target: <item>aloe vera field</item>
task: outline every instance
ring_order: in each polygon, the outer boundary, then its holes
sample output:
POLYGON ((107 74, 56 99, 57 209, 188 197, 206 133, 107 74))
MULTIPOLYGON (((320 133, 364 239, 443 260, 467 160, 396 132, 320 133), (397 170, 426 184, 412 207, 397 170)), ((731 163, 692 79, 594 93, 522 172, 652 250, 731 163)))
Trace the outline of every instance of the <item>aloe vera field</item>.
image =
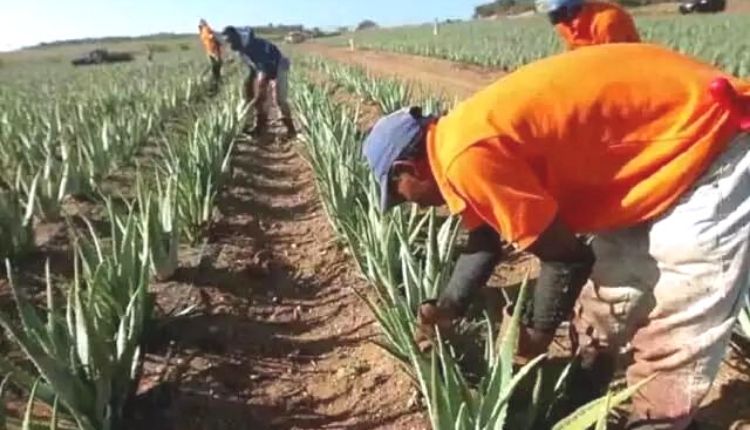
MULTIPOLYGON (((414 340, 419 304, 438 295, 446 287, 467 234, 458 220, 443 210, 404 205, 382 213, 378 184, 362 155, 365 136, 379 117, 415 104, 432 113, 449 112, 457 102, 526 64, 564 51, 546 17, 530 16, 350 31, 297 43, 272 39, 291 62, 288 94, 297 135, 288 137, 273 107, 268 133, 248 133, 256 114, 244 101, 241 86, 247 68, 228 53, 220 83, 214 82, 198 35, 111 43, 112 50, 132 53, 132 61, 73 68, 68 59, 98 46, 57 44, 0 54, 0 429, 309 429, 562 430, 624 428, 630 399, 647 380, 628 388, 619 373, 608 394, 572 412, 565 408, 570 369, 575 360, 566 323, 558 330, 549 352, 521 365, 514 363, 522 315, 520 306, 504 317, 503 308, 532 296, 540 265, 532 255, 511 250, 447 342, 439 332, 433 348, 423 352, 414 340)), ((750 15, 740 7, 716 14, 634 13, 643 41, 664 45, 718 66, 736 76, 750 79, 750 15)), ((750 298, 745 297, 726 358, 697 416, 698 429, 750 429, 750 298)))

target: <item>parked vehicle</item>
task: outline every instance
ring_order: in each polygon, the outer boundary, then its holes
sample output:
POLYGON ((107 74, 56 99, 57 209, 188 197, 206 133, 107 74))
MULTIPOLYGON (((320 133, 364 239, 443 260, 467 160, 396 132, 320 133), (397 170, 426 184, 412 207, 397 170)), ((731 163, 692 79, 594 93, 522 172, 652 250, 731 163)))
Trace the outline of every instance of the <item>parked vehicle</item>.
POLYGON ((70 62, 75 66, 92 65, 108 63, 123 62, 133 61, 134 58, 132 54, 124 52, 110 52, 104 49, 96 49, 81 57, 75 58, 70 62))
POLYGON ((726 7, 726 0, 691 0, 680 4, 679 8, 680 14, 701 13, 715 13, 724 11, 726 7))
POLYGON ((295 44, 301 43, 305 41, 307 36, 303 33, 299 31, 292 31, 286 35, 285 40, 286 43, 295 44))

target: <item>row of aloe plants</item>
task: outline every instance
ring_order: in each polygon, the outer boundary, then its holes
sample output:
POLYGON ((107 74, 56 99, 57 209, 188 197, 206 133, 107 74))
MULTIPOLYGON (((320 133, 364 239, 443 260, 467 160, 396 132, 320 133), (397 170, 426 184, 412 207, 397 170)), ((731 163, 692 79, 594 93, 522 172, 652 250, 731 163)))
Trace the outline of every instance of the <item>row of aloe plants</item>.
MULTIPOLYGON (((135 194, 131 199, 118 195, 117 203, 110 197, 101 195, 106 204, 109 228, 105 235, 96 231, 92 223, 84 218, 86 228, 80 233, 69 221, 69 230, 73 232, 74 278, 70 283, 55 283, 48 269, 46 285, 47 304, 38 309, 15 282, 10 262, 6 260, 8 276, 17 310, 15 314, 0 313, 0 324, 30 362, 31 367, 7 358, 0 359, 0 372, 8 375, 0 386, 0 397, 7 385, 14 385, 29 394, 29 404, 26 414, 18 425, 27 428, 71 428, 104 430, 122 428, 125 418, 123 412, 127 401, 134 392, 141 366, 140 347, 143 333, 151 317, 152 298, 147 291, 150 279, 166 279, 176 271, 181 237, 193 242, 206 233, 216 201, 216 197, 230 176, 230 160, 234 142, 246 115, 244 104, 236 93, 226 88, 195 116, 188 130, 167 130, 158 137, 154 173, 143 170, 136 171, 135 194), (53 413, 43 424, 33 422, 32 412, 35 402, 45 403, 53 413)), ((17 222, 21 223, 33 216, 34 198, 38 184, 36 179, 27 193, 10 187, 0 195, 0 212, 9 204, 17 222)), ((15 421, 4 416, 0 407, 0 423, 15 421)), ((26 233, 33 238, 33 227, 26 223, 26 233)), ((0 217, 0 229, 6 225, 0 217)))
POLYGON ((103 180, 115 172, 132 163, 135 155, 166 119, 205 94, 205 85, 189 77, 194 68, 186 67, 179 75, 180 81, 145 76, 131 82, 124 72, 115 79, 122 80, 121 84, 102 94, 100 87, 75 96, 65 93, 50 98, 52 104, 34 101, 34 92, 25 100, 11 92, 0 98, 4 111, 0 119, 3 144, 0 148, 0 229, 8 240, 0 245, 0 258, 18 258, 33 249, 33 229, 35 221, 58 221, 63 217, 63 201, 69 196, 97 197, 101 192, 103 180))
MULTIPOLYGON (((436 36, 432 24, 387 28, 324 39, 325 43, 335 44, 343 46, 353 42, 357 48, 375 49, 422 56, 442 58, 453 61, 512 70, 539 59, 562 52, 560 39, 546 18, 538 16, 522 19, 475 20, 443 25, 436 36)), ((715 15, 636 17, 636 25, 643 41, 665 45, 682 52, 696 56, 717 65, 738 76, 750 76, 750 60, 745 54, 749 48, 747 18, 744 14, 715 14, 715 15)))

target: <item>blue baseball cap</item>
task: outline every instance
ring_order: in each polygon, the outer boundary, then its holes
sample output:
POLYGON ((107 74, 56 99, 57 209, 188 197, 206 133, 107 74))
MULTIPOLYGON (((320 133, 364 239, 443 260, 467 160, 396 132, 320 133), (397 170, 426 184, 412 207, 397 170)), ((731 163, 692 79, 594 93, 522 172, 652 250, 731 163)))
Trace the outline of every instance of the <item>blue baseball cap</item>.
POLYGON ((425 125, 430 118, 422 117, 420 108, 405 108, 383 117, 377 121, 364 141, 363 153, 372 171, 380 185, 381 194, 380 199, 381 210, 384 212, 403 202, 392 194, 390 188, 390 172, 394 163, 401 158, 414 141, 420 136, 425 125))
POLYGON ((568 8, 572 8, 583 4, 583 0, 546 0, 546 7, 546 11, 555 11, 563 7, 568 8))

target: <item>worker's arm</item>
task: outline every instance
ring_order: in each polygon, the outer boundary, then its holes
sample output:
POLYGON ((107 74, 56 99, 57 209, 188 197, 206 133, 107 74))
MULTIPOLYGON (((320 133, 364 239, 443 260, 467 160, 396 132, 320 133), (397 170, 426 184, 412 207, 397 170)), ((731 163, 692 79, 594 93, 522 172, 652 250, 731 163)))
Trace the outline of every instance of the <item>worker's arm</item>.
POLYGON ((463 315, 466 309, 480 288, 486 284, 502 256, 502 242, 497 232, 491 227, 486 224, 470 231, 465 249, 460 253, 450 279, 446 288, 442 293, 438 301, 439 307, 450 310, 453 316, 463 315))
POLYGON ((589 278, 595 259, 591 246, 581 241, 557 216, 553 221, 527 250, 539 258, 541 265, 541 271, 536 287, 531 311, 526 322, 529 327, 553 335, 560 323, 568 319, 573 311, 574 305, 582 288, 589 278))
POLYGON ((518 145, 510 141, 506 145, 499 141, 476 144, 465 151, 452 165, 449 171, 449 180, 458 194, 464 198, 467 206, 485 222, 520 249, 529 251, 538 257, 541 262, 541 272, 535 290, 531 309, 525 320, 526 335, 522 335, 522 340, 527 339, 528 345, 519 346, 521 354, 535 355, 545 350, 559 324, 570 316, 579 293, 590 274, 594 260, 592 250, 577 238, 558 216, 558 205, 522 157, 516 153, 518 145))

